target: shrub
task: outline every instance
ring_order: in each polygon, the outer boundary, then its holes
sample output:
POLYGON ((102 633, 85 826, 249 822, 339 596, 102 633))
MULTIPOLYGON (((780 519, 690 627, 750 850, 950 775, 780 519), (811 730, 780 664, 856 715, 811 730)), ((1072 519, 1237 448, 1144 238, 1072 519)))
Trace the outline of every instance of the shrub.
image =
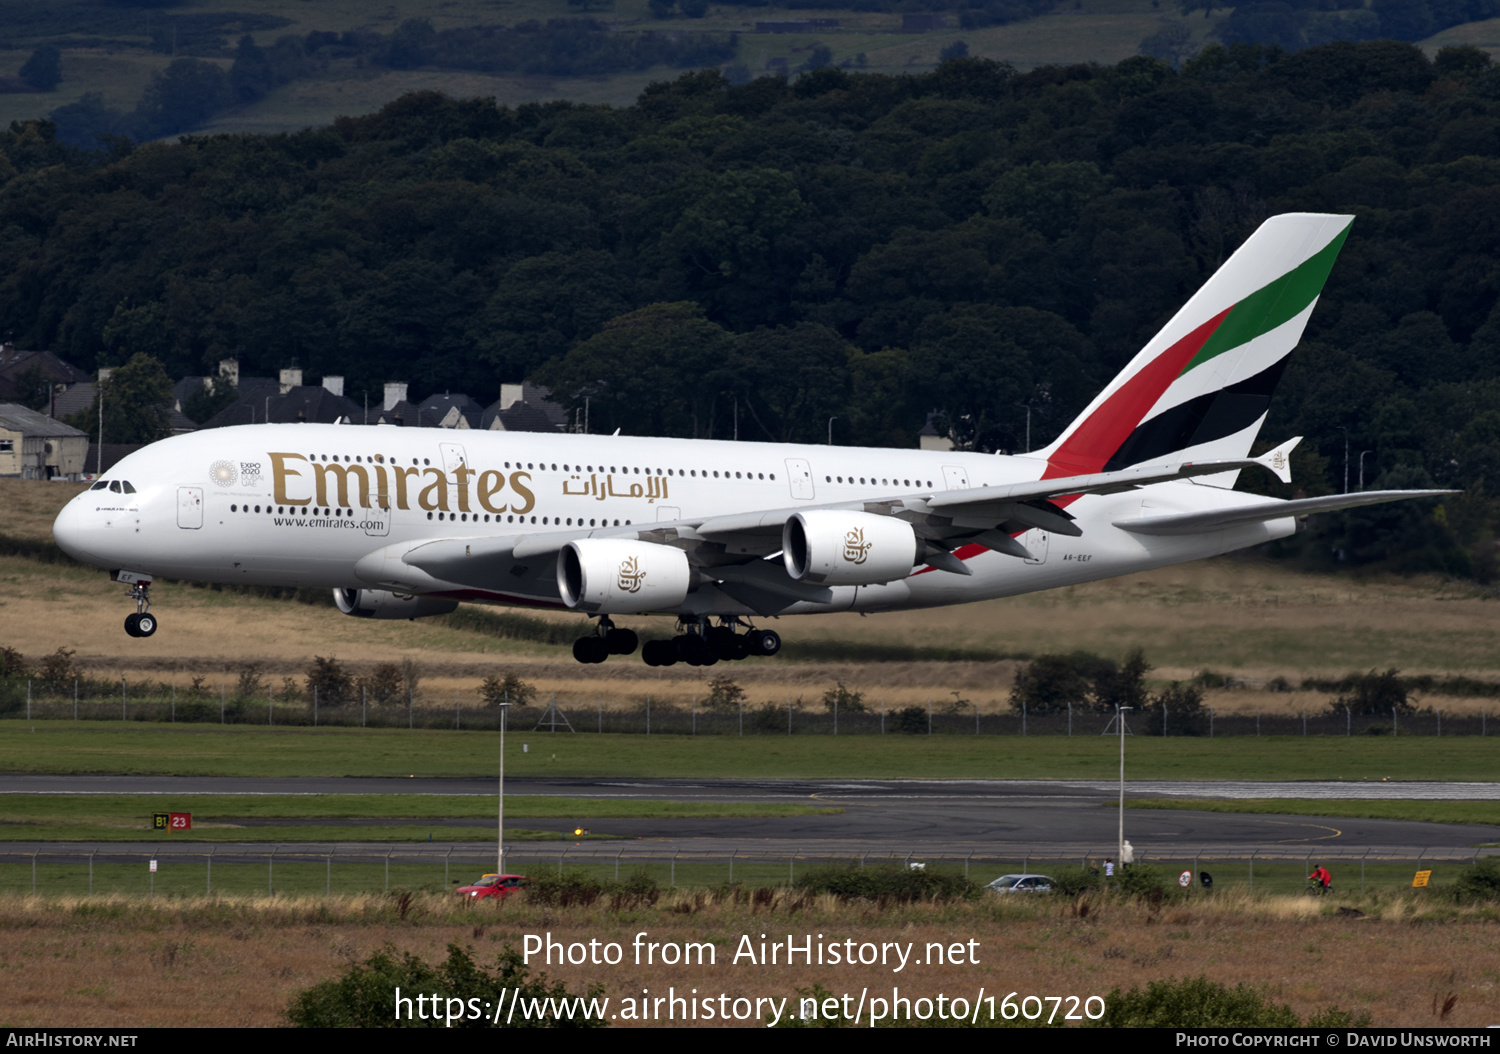
POLYGON ((237 682, 234 693, 236 699, 252 699, 261 697, 265 695, 265 684, 261 676, 261 664, 253 662, 246 662, 240 668, 237 682))
MULTIPOLYGON (((549 985, 544 973, 532 978, 520 954, 507 944, 492 972, 477 965, 466 951, 455 944, 448 946, 448 959, 433 967, 412 953, 400 954, 390 945, 363 962, 351 965, 340 979, 323 982, 296 995, 285 1014, 294 1027, 449 1027, 489 1028, 502 1023, 507 1027, 604 1027, 604 1019, 584 1016, 583 1007, 561 982, 549 985), (514 998, 542 1001, 545 1015, 516 1014, 493 1022, 487 1013, 468 1020, 468 1006, 492 1007, 514 998), (425 1021, 414 1012, 403 1021, 396 1018, 395 992, 399 986, 404 1001, 409 993, 413 1003, 418 995, 431 997, 425 1021), (440 1017, 438 1008, 462 1005, 464 1019, 440 1017)), ((602 986, 592 986, 580 995, 592 998, 603 994, 602 986)))
POLYGON ((809 868, 796 882, 796 887, 808 893, 833 895, 843 899, 871 899, 889 898, 902 902, 944 899, 974 899, 981 891, 981 887, 964 876, 929 870, 914 870, 896 865, 886 865, 865 868, 843 865, 809 868))
POLYGON ((604 890, 602 883, 581 871, 572 870, 557 874, 547 874, 533 879, 525 894, 526 898, 537 903, 561 907, 590 905, 599 899, 604 890))
POLYGON ((365 689, 370 700, 383 705, 397 702, 404 699, 404 678, 400 666, 393 663, 383 663, 376 666, 369 675, 359 679, 356 686, 365 689))
POLYGON ((774 703, 766 703, 750 712, 750 724, 754 730, 768 733, 785 732, 788 726, 787 707, 774 703))
POLYGON ((487 706, 498 707, 507 703, 516 706, 527 706, 533 703, 537 694, 535 686, 522 680, 514 670, 507 670, 503 677, 491 676, 485 680, 480 690, 480 694, 487 706))
POLYGON ((928 732, 930 723, 927 710, 920 706, 909 706, 893 712, 891 718, 889 730, 906 734, 924 734, 928 732))
POLYGON ((316 657, 306 673, 306 693, 311 698, 315 694, 320 705, 335 706, 348 702, 354 690, 354 682, 343 666, 333 657, 316 657))
POLYGON ((1070 705, 1077 707, 1092 706, 1096 709, 1108 712, 1119 706, 1141 707, 1145 700, 1144 675, 1150 668, 1139 649, 1133 649, 1122 665, 1088 652, 1040 655, 1018 671, 1010 698, 1011 708, 1034 714, 1042 714, 1066 711, 1070 705))
POLYGON ((1152 735, 1202 735, 1207 729, 1207 722, 1203 707, 1203 690, 1195 681, 1181 682, 1174 681, 1152 697, 1148 706, 1147 732, 1152 735))
POLYGON ((44 658, 37 673, 45 690, 58 695, 71 687, 78 674, 73 662, 74 650, 59 647, 54 653, 44 658))
POLYGON ((1500 901, 1500 862, 1493 858, 1485 858, 1462 870, 1451 892, 1454 899, 1461 903, 1479 903, 1500 901))
POLYGON ((727 711, 734 711, 745 701, 746 691, 725 673, 714 677, 708 682, 709 694, 705 702, 705 707, 710 710, 727 711))
POLYGON ((1396 669, 1388 669, 1384 674, 1378 674, 1373 670, 1363 675, 1350 675, 1340 684, 1341 694, 1331 705, 1332 710, 1341 711, 1347 708, 1358 714, 1388 715, 1394 710, 1399 715, 1411 714, 1415 709, 1408 697, 1408 689, 1396 669))
POLYGON ((1095 708, 1103 712, 1113 712, 1118 708, 1124 707, 1139 711, 1148 704, 1144 675, 1152 668, 1145 659, 1142 649, 1134 648, 1127 655, 1124 661, 1117 666, 1107 660, 1098 660, 1099 664, 1095 671, 1092 697, 1095 708))
POLYGON ((867 708, 863 701, 863 693, 849 690, 840 679, 834 687, 827 690, 822 697, 822 703, 830 713, 836 709, 843 713, 862 713, 867 712, 867 708))
POLYGON ((17 649, 6 646, 0 648, 0 678, 7 678, 11 677, 22 678, 27 677, 28 669, 24 657, 17 649))
POLYGON ((1244 1028, 1291 1028, 1301 1026, 1301 1021, 1290 1007, 1269 1002, 1260 990, 1241 984, 1232 989, 1201 976, 1197 978, 1171 979, 1150 982, 1144 990, 1133 988, 1125 994, 1117 988, 1105 996, 1105 1015, 1094 1024, 1099 1027, 1244 1028))

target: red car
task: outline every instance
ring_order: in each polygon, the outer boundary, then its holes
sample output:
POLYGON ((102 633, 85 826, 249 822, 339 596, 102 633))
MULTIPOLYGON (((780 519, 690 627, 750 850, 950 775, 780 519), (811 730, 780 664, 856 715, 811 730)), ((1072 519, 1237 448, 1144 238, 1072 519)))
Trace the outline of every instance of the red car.
POLYGON ((475 899, 484 898, 503 899, 522 890, 530 883, 526 876, 518 875, 489 873, 484 875, 472 884, 460 887, 456 891, 458 895, 475 899))

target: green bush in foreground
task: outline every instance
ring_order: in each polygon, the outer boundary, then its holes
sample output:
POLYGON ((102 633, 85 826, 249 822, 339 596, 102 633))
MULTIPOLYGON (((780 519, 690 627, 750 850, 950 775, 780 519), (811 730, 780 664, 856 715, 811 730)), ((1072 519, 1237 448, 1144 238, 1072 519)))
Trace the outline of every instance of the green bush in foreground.
POLYGON ((591 987, 583 997, 573 996, 561 982, 549 986, 545 974, 532 979, 521 955, 507 944, 492 973, 477 965, 463 948, 449 944, 447 961, 433 967, 411 953, 400 955, 390 945, 362 963, 352 964, 341 978, 320 983, 296 996, 285 1014, 294 1027, 450 1027, 446 1016, 451 1005, 454 1016, 451 1027, 487 1028, 499 1025, 513 1027, 604 1027, 605 1021, 586 1016, 580 1001, 602 995, 603 986, 591 987), (489 1015, 503 1002, 538 1000, 543 1005, 539 1014, 516 1013, 495 1023, 489 1015), (400 1020, 396 1000, 398 988, 402 999, 400 1020), (418 995, 429 997, 420 1009, 416 1002, 418 995), (485 1008, 469 1018, 470 1007, 485 1008), (447 1003, 448 999, 463 1000, 462 1006, 447 1003))
POLYGON ((1161 869, 1153 866, 1136 864, 1118 870, 1114 879, 1105 879, 1101 868, 1064 868, 1051 871, 1055 890, 1063 895, 1075 896, 1090 890, 1107 890, 1144 898, 1157 902, 1168 899, 1177 899, 1185 894, 1173 884, 1168 882, 1167 877, 1161 869))
POLYGON ((1100 1027, 1224 1028, 1365 1027, 1369 1024, 1369 1013, 1354 1016, 1333 1006, 1311 1016, 1304 1022, 1289 1006, 1272 1002, 1258 989, 1242 984, 1232 989, 1201 976, 1196 978, 1168 979, 1150 982, 1144 990, 1133 988, 1124 994, 1116 987, 1105 998, 1106 1013, 1093 1025, 1100 1027))
POLYGON ((960 875, 888 865, 879 867, 829 866, 808 869, 796 882, 797 888, 809 893, 834 895, 844 899, 872 899, 890 898, 902 902, 941 899, 971 899, 979 895, 981 886, 960 875))
POLYGON ((1500 860, 1493 858, 1487 858, 1461 870, 1452 889, 1452 895, 1458 903, 1483 903, 1500 901, 1500 860))

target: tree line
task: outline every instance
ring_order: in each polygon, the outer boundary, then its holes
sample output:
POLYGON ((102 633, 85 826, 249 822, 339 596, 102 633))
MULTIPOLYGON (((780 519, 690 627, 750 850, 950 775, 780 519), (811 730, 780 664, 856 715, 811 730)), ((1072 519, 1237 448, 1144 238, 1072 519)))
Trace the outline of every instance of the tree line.
POLYGON ((1177 69, 1150 58, 1016 72, 1003 64, 963 57, 920 75, 870 75, 829 68, 735 85, 714 69, 651 85, 630 108, 554 103, 510 107, 425 93, 297 135, 208 137, 91 152, 67 147, 49 122, 16 123, 0 140, 0 319, 17 345, 49 348, 87 368, 151 355, 172 375, 213 373, 220 358, 237 354, 246 373, 267 375, 294 361, 310 374, 343 374, 354 397, 400 378, 420 393, 451 388, 487 398, 502 380, 541 379, 592 431, 826 443, 848 444, 910 446, 928 419, 965 449, 1017 452, 1047 442, 1266 216, 1292 210, 1353 212, 1354 229, 1272 404, 1265 437, 1308 436, 1293 463, 1306 494, 1379 486, 1452 486, 1465 492, 1435 509, 1411 503, 1328 517, 1281 548, 1315 562, 1371 563, 1494 578, 1496 511, 1485 484, 1500 472, 1500 71, 1476 48, 1445 48, 1432 60, 1411 44, 1379 41, 1287 51, 1263 45, 1212 46, 1177 69))

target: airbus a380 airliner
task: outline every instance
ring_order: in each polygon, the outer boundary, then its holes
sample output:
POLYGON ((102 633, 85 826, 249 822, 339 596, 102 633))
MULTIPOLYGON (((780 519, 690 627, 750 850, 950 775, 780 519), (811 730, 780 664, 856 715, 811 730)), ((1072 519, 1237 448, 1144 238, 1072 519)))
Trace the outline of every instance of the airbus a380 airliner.
POLYGON ((1265 468, 1286 482, 1292 439, 1259 458, 1248 457, 1277 381, 1304 329, 1353 218, 1289 213, 1265 222, 1051 445, 1025 456, 562 434, 448 431, 380 426, 258 425, 218 429, 162 440, 128 457, 61 511, 53 532, 63 550, 129 584, 136 607, 125 631, 141 638, 157 631, 148 596, 153 575, 212 582, 329 587, 344 614, 376 618, 411 618, 444 613, 463 600, 562 608, 597 616, 596 632, 575 642, 574 657, 588 663, 637 650, 637 634, 612 624, 612 614, 676 614, 680 635, 642 648, 646 664, 703 664, 777 652, 780 636, 751 626, 755 617, 930 607, 1019 594, 1204 558, 1290 535, 1308 513, 1447 492, 1392 490, 1287 501, 1232 491, 1239 469, 1265 468))

